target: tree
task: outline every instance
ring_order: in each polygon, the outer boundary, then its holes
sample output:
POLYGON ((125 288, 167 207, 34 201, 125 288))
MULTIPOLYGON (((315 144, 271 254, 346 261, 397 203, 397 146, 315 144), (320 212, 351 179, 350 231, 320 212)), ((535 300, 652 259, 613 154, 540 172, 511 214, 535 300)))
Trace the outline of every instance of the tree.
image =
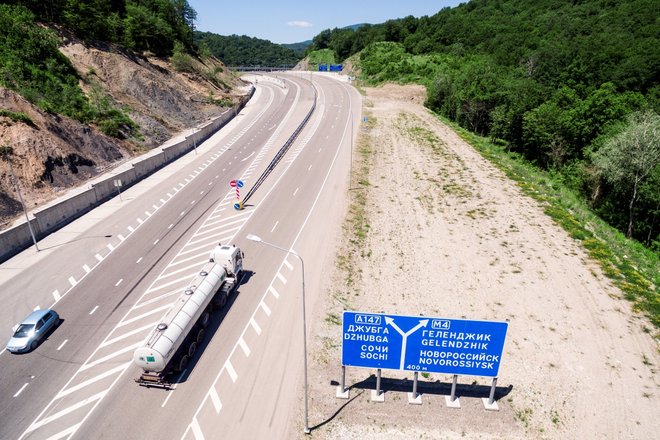
POLYGON ((628 119, 628 124, 624 130, 607 141, 594 155, 594 162, 604 179, 616 186, 620 186, 622 190, 631 195, 628 201, 628 218, 627 237, 631 238, 633 231, 633 208, 638 196, 639 188, 660 164, 660 116, 652 111, 632 113, 628 119))

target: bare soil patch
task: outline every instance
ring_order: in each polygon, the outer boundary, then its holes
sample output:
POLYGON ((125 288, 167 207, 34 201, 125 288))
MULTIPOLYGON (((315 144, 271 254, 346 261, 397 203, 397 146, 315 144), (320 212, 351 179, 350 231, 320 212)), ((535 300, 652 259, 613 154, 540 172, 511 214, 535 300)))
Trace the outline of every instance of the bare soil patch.
MULTIPOLYGON (((310 339, 309 375, 310 389, 310 425, 316 426, 311 437, 321 439, 451 439, 455 438, 622 439, 657 438, 659 430, 660 384, 657 373, 660 357, 656 342, 648 332, 650 324, 636 313, 575 240, 545 215, 537 202, 523 195, 517 186, 423 107, 424 88, 389 85, 367 89, 365 113, 370 121, 362 126, 354 170, 352 198, 334 273, 315 309, 310 339), (427 386, 422 406, 410 405, 405 391, 386 391, 384 403, 370 402, 369 380, 376 371, 348 368, 347 385, 353 387, 350 401, 335 399, 333 381, 339 381, 341 369, 341 311, 352 310, 398 314, 509 321, 509 331, 499 377, 499 412, 486 412, 478 395, 487 396, 488 378, 459 377, 460 409, 447 408, 443 394, 448 392, 451 376, 433 374, 421 379, 427 386)), ((382 376, 401 389, 412 389, 412 373, 384 371, 382 376)), ((302 403, 295 416, 296 437, 301 438, 302 403)))

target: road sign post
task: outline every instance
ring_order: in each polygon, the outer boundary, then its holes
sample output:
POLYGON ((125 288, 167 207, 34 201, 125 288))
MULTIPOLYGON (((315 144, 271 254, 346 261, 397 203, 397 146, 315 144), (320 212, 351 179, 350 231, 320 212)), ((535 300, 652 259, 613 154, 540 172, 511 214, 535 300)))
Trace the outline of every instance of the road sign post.
MULTIPOLYGON (((506 322, 391 315, 345 311, 343 315, 342 358, 342 366, 348 366, 378 369, 377 388, 380 392, 380 370, 385 369, 405 371, 437 373, 454 375, 451 403, 455 401, 456 375, 478 376, 496 378, 498 373, 508 326, 506 322)), ((494 397, 488 400, 490 407, 494 402, 494 397)), ((418 398, 415 388, 413 397, 418 398)))
POLYGON ((236 198, 237 198, 237 202, 233 205, 236 210, 242 210, 244 206, 243 207, 243 203, 240 199, 240 188, 244 187, 244 182, 241 180, 233 180, 231 181, 230 182, 230 186, 234 188, 235 188, 236 198))
POLYGON ((122 186, 122 182, 121 179, 114 179, 113 183, 114 185, 117 189, 120 200, 121 202, 122 200, 121 196, 121 192, 120 190, 122 186))

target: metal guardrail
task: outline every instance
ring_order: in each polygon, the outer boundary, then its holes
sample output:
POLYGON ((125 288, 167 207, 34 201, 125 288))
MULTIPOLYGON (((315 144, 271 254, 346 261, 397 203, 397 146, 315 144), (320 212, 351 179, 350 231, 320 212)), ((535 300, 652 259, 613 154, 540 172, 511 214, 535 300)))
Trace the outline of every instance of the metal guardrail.
POLYGON ((289 149, 295 140, 306 125, 315 110, 317 101, 317 95, 316 88, 314 88, 314 101, 311 108, 301 123, 280 149, 266 169, 250 189, 243 199, 243 204, 247 202, 248 200, 266 179, 289 149))

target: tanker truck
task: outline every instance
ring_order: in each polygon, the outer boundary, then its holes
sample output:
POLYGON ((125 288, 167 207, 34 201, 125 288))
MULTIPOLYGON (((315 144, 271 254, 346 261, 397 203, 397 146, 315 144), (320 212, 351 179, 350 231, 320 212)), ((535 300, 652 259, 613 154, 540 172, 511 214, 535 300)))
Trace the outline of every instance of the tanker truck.
POLYGON ((211 253, 209 259, 183 291, 141 346, 135 350, 132 361, 144 371, 135 381, 142 386, 170 389, 172 385, 167 379, 170 374, 183 371, 196 350, 198 345, 203 339, 213 309, 223 307, 230 295, 240 283, 242 276, 242 266, 243 254, 240 249, 234 245, 217 245, 211 253))

